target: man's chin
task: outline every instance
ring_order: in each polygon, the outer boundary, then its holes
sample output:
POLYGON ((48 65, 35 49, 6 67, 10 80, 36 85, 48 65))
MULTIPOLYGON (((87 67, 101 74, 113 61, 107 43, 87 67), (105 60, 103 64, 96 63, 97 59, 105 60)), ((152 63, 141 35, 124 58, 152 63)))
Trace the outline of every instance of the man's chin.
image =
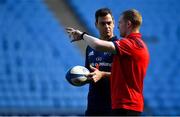
POLYGON ((120 35, 121 37, 125 37, 125 35, 121 34, 120 35))
POLYGON ((107 35, 105 37, 104 35, 104 40, 108 40, 112 37, 107 35))
POLYGON ((109 39, 113 37, 112 35, 107 35, 106 38, 109 39))

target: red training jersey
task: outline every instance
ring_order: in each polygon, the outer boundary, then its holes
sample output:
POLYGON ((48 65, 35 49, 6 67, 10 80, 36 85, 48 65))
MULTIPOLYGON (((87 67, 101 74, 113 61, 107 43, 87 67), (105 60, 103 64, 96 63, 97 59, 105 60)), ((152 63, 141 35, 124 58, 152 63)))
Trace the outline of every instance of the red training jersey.
POLYGON ((143 81, 146 74, 147 69, 149 61, 149 53, 146 45, 143 41, 140 33, 131 33, 131 34, 127 36, 127 37, 120 40, 115 41, 114 43, 116 48, 117 54, 114 55, 112 68, 111 72, 112 72, 111 76, 111 80, 112 104, 112 109, 120 109, 120 108, 142 112, 144 107, 143 90, 143 81))

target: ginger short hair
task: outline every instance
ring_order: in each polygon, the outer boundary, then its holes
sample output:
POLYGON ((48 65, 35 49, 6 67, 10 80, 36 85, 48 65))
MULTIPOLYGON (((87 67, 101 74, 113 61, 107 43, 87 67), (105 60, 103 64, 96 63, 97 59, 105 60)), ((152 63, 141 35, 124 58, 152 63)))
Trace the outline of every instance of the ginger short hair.
POLYGON ((140 28, 140 27, 142 23, 142 17, 140 13, 135 9, 129 9, 131 10, 127 10, 122 13, 122 16, 125 21, 129 21, 127 20, 131 21, 133 28, 140 28))

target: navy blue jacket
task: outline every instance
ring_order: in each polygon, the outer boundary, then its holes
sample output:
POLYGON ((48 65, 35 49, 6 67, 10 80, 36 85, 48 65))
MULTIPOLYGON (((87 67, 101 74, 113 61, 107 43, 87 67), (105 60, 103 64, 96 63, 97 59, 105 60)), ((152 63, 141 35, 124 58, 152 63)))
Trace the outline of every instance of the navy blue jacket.
MULTIPOLYGON (((102 78, 101 80, 96 83, 93 83, 93 82, 89 84, 88 101, 87 109, 86 113, 97 112, 101 113, 101 112, 105 114, 107 111, 107 113, 110 112, 111 108, 111 100, 110 89, 110 85, 109 78, 102 78)), ((97 51, 88 46, 87 46, 86 50, 86 54, 85 67, 89 69, 90 71, 90 67, 88 66, 92 65, 94 67, 99 66, 99 70, 102 71, 110 72, 111 71, 111 67, 113 59, 112 54, 108 52, 103 52, 97 51)), ((117 40, 117 37, 114 37, 110 40, 113 41, 117 40)))

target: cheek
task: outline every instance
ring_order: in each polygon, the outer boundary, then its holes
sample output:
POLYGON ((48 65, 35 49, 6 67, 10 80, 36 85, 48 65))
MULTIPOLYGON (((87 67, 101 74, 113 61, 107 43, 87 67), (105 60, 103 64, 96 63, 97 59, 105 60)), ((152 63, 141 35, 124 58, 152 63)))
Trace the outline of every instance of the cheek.
POLYGON ((98 32, 102 32, 101 33, 105 30, 101 27, 96 28, 100 31, 98 32))
POLYGON ((121 25, 120 29, 122 30, 120 31, 124 31, 125 29, 125 25, 121 25))
POLYGON ((115 26, 113 25, 115 24, 111 25, 111 29, 114 29, 115 26))
POLYGON ((122 32, 123 27, 121 24, 119 27, 120 32, 121 30, 122 32))
POLYGON ((113 27, 110 27, 110 31, 112 32, 113 31, 113 27))
POLYGON ((114 30, 114 24, 111 28, 111 30, 114 30))

